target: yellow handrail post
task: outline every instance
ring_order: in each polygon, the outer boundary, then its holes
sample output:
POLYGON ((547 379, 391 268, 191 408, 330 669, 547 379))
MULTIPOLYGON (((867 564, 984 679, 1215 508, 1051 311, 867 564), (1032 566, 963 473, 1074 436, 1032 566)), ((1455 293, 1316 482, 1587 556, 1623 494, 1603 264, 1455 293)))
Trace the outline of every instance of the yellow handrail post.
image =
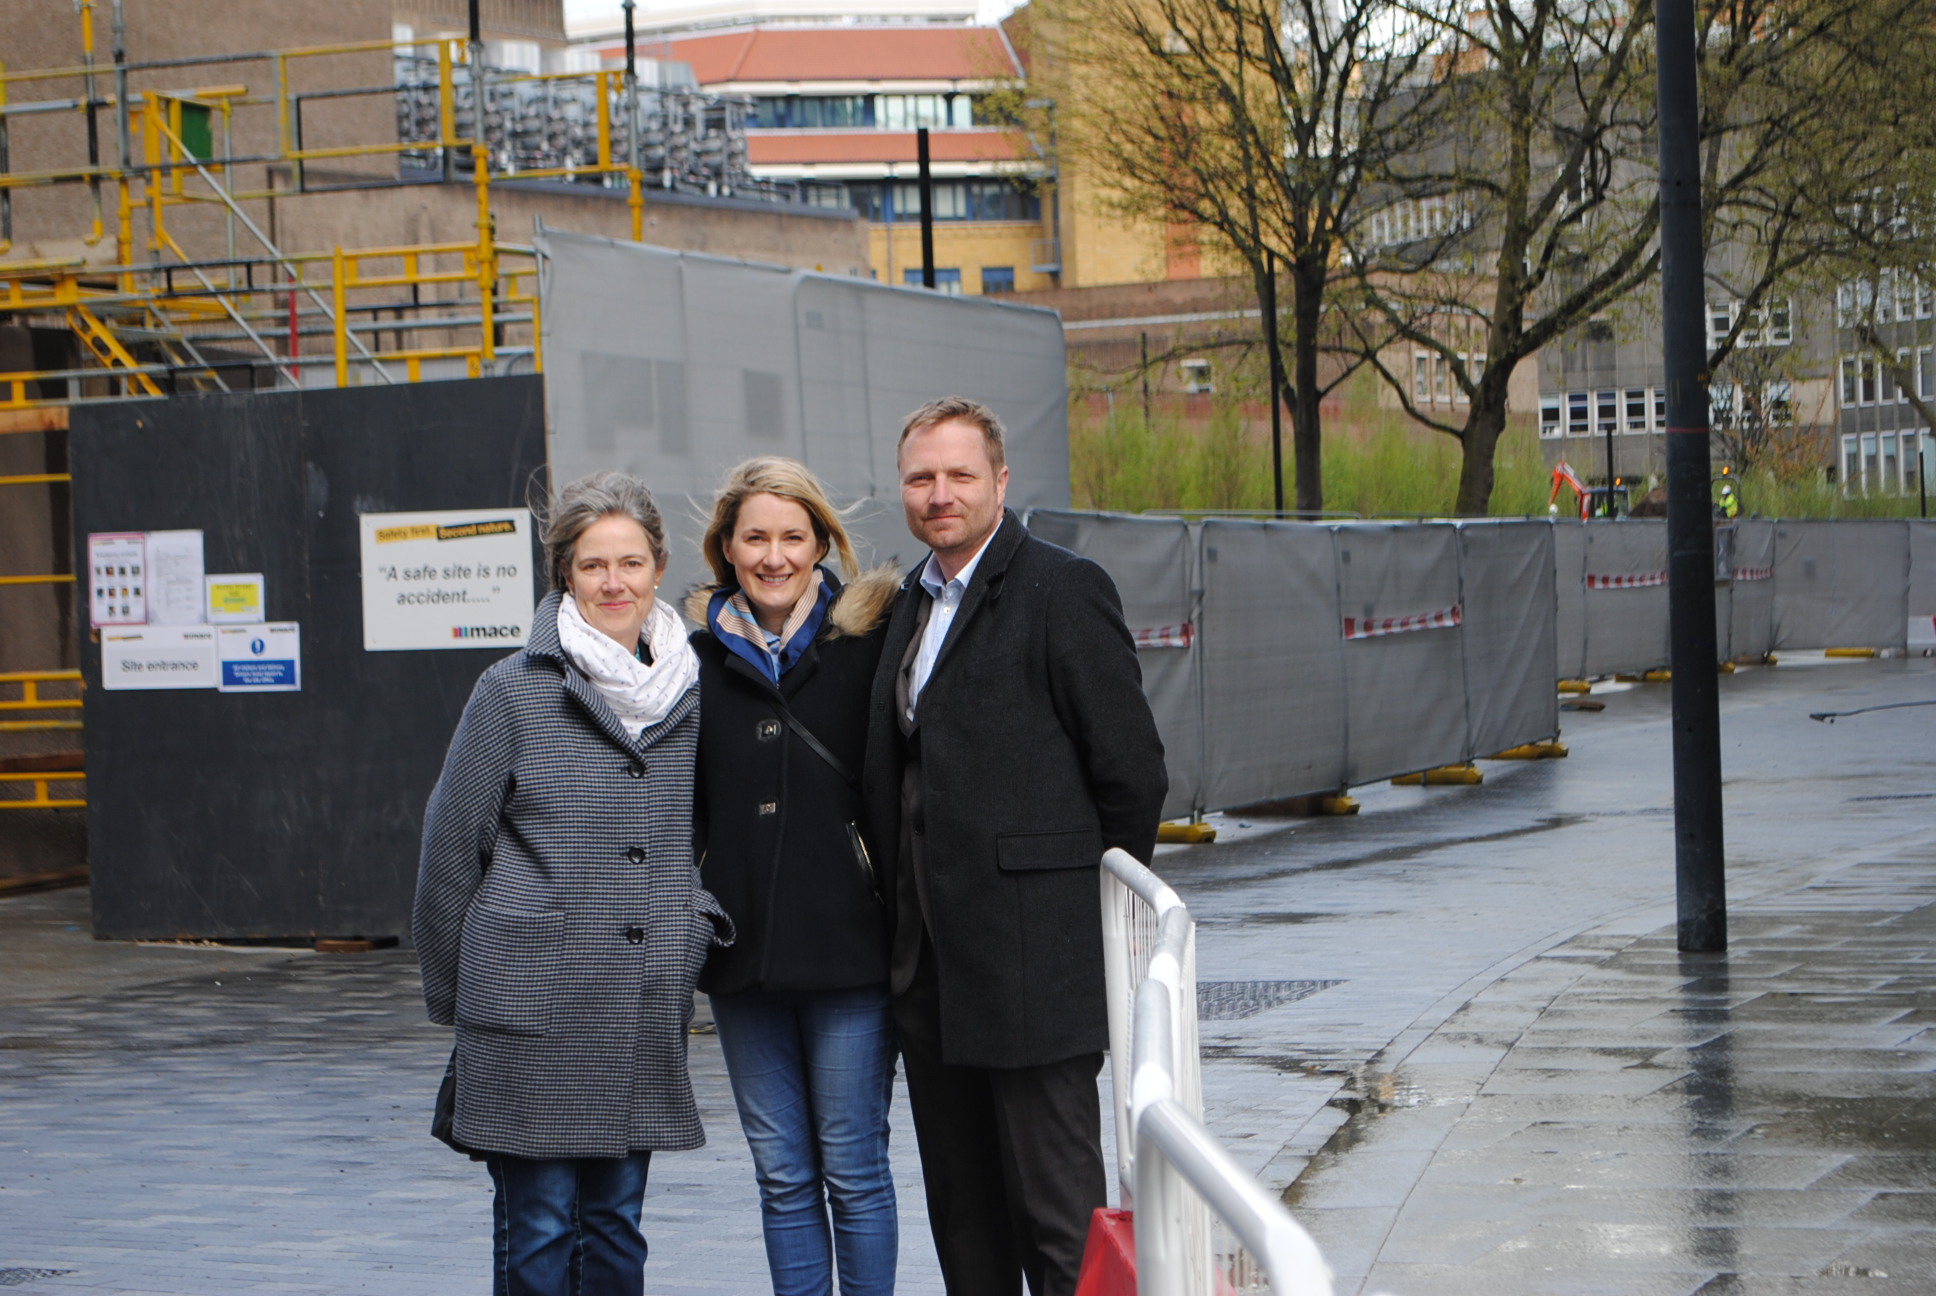
POLYGON ((642 172, 637 167, 632 167, 628 169, 629 190, 628 205, 630 209, 632 221, 632 241, 643 243, 644 213, 644 202, 642 188, 642 172))
POLYGON ((160 259, 162 230, 164 226, 162 213, 165 183, 160 179, 161 147, 160 118, 161 108, 159 96, 154 92, 144 92, 143 125, 145 154, 148 168, 144 175, 145 195, 149 201, 151 226, 149 245, 151 262, 159 264, 160 259))
POLYGON ((482 335, 480 355, 484 362, 494 361, 494 299, 496 283, 496 263, 494 229, 489 207, 489 182, 486 150, 480 142, 473 146, 475 181, 478 205, 478 263, 477 270, 481 301, 481 321, 482 335))
POLYGON ((348 329, 346 313, 345 257, 341 246, 334 248, 333 277, 334 338, 336 386, 342 388, 348 386, 348 329))
MULTIPOLYGON (((450 150, 456 145, 455 128, 454 77, 451 39, 438 40, 439 112, 439 144, 441 157, 450 158, 450 150)), ((452 178, 446 164, 445 178, 452 178)))
POLYGON ((595 74, 597 163, 601 172, 608 171, 611 165, 611 143, 609 89, 610 72, 601 71, 595 74))
MULTIPOLYGON (((118 179, 117 262, 124 267, 132 264, 132 199, 130 181, 125 171, 118 179)), ((134 293, 134 278, 131 271, 124 271, 120 278, 120 290, 125 293, 134 293)))

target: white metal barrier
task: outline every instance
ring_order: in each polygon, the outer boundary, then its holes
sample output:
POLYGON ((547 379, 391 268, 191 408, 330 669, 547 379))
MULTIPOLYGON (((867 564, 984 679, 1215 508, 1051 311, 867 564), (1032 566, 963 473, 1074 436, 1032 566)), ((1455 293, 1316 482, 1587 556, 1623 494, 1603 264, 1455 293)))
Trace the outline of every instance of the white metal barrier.
POLYGON ((1197 1019, 1194 921, 1177 893, 1124 851, 1112 848, 1102 857, 1102 902, 1119 1169, 1124 1207, 1134 1207, 1138 1296, 1200 1296, 1249 1286, 1240 1272, 1225 1272, 1213 1249, 1211 1216, 1235 1236, 1243 1251, 1231 1268, 1260 1268, 1274 1296, 1332 1296, 1332 1276, 1314 1240, 1268 1192, 1235 1162, 1203 1125, 1197 1019))

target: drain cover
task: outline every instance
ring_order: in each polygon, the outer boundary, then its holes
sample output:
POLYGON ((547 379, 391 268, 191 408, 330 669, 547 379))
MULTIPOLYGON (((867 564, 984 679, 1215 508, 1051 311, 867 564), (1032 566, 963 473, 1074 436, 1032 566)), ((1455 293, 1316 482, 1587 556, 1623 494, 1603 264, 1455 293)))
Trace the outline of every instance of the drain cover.
POLYGON ((76 1271, 69 1270, 11 1267, 0 1269, 0 1287, 20 1286, 44 1279, 66 1276, 76 1271))
POLYGON ((1281 980, 1263 981, 1200 982, 1198 986, 1198 1015, 1200 1020, 1240 1020, 1266 1010, 1299 1000, 1341 982, 1334 980, 1281 980))

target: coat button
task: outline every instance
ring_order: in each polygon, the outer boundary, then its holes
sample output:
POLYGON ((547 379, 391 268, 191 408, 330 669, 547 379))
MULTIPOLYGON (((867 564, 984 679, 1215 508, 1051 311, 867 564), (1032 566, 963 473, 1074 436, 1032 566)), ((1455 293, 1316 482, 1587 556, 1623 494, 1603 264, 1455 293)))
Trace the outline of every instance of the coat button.
POLYGON ((778 806, 776 801, 767 801, 759 804, 757 813, 761 816, 769 816, 777 813, 778 806))
POLYGON ((639 779, 644 777, 646 772, 645 765, 638 763, 633 763, 629 767, 627 772, 632 779, 639 779))
POLYGON ((641 864, 645 861, 646 853, 642 847, 634 846, 627 851, 627 857, 634 864, 641 864))
POLYGON ((629 944, 638 945, 642 943, 645 937, 645 933, 642 927, 636 925, 625 928, 624 937, 629 944))
POLYGON ((771 742, 779 737, 781 730, 781 723, 776 719, 765 719, 758 722, 756 729, 756 740, 762 742, 771 742))

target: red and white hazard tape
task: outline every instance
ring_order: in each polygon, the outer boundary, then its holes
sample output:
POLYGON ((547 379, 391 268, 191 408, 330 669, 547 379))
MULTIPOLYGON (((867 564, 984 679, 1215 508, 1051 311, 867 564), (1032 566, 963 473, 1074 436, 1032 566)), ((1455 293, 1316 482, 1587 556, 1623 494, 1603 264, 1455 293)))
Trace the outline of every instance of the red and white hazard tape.
POLYGON ((1650 573, 1607 575, 1587 574, 1585 586, 1589 589, 1624 589, 1666 585, 1667 573, 1663 571, 1650 573))
POLYGON ((1738 582, 1767 580, 1773 577, 1773 567, 1757 567, 1751 568, 1737 567, 1732 570, 1732 579, 1738 582))
POLYGON ((1195 629, 1193 623, 1137 629, 1133 634, 1136 648, 1191 648, 1194 639, 1195 629))
POLYGON ((1349 641, 1439 628, 1452 628, 1462 625, 1462 605, 1455 605, 1432 612, 1394 618, 1343 618, 1344 638, 1349 641))

